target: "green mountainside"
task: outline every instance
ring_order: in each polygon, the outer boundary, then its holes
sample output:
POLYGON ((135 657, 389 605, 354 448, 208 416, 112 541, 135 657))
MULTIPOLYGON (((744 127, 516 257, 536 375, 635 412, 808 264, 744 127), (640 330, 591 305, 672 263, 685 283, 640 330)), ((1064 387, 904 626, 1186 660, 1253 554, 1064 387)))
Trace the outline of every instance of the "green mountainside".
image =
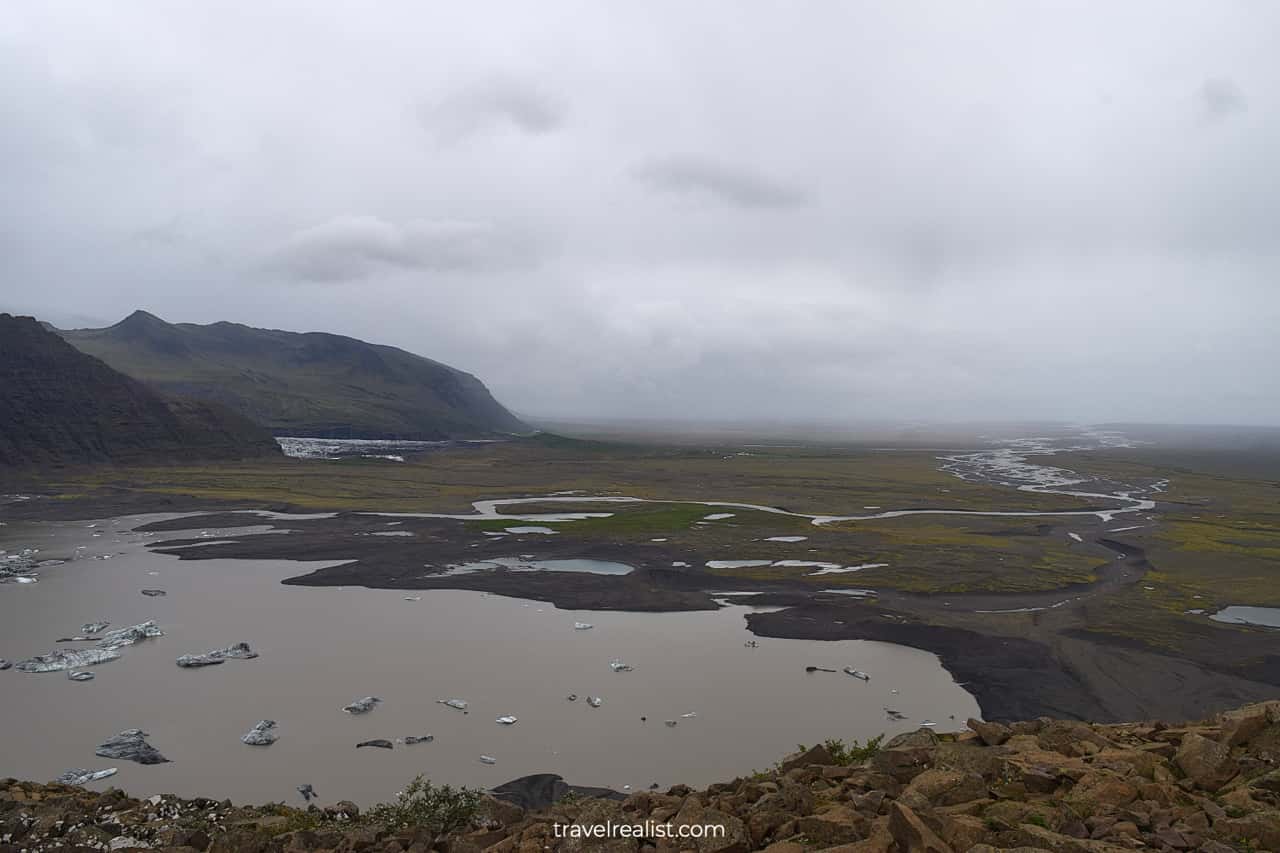
POLYGON ((277 455, 281 452, 270 434, 233 411, 206 401, 169 398, 74 348, 32 318, 0 314, 0 465, 16 466, 238 458, 277 455))
POLYGON ((136 311, 120 323, 106 328, 58 331, 73 346, 164 392, 222 403, 278 435, 420 439, 471 438, 528 432, 529 428, 497 402, 478 378, 444 364, 398 349, 337 335, 260 329, 227 322, 205 325, 168 323, 144 311, 136 311))

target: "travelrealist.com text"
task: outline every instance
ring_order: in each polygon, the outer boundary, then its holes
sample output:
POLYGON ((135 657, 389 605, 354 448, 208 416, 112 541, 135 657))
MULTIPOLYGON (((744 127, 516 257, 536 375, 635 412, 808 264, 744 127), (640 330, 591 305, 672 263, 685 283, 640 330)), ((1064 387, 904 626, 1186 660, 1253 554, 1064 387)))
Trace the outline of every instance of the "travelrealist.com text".
POLYGON ((615 838, 673 838, 684 839, 723 838, 726 834, 726 827, 718 824, 690 824, 677 826, 667 823, 648 821, 633 823, 617 823, 607 821, 603 823, 585 824, 554 824, 553 833, 556 838, 596 839, 615 838))

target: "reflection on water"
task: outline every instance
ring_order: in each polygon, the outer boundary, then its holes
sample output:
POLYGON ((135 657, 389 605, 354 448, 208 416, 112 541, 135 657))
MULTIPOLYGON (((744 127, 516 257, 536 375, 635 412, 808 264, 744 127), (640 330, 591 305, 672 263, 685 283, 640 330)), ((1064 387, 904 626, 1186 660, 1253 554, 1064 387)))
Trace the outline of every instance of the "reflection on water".
POLYGON ((547 559, 543 560, 531 559, 527 560, 515 557, 507 557, 450 566, 440 574, 447 575, 466 574, 481 571, 500 569, 519 572, 544 571, 583 573, 610 575, 625 575, 633 571, 633 567, 622 563, 588 559, 547 559))
POLYGON ((110 620, 115 627, 156 619, 167 635, 128 647, 120 659, 94 667, 95 680, 78 684, 59 674, 0 673, 0 749, 6 774, 46 781, 72 767, 121 769, 109 782, 141 796, 161 791, 256 801, 295 798, 295 786, 310 782, 327 802, 348 798, 363 804, 388 798, 418 772, 440 782, 488 787, 533 772, 557 772, 579 784, 643 788, 654 782, 708 784, 769 765, 798 744, 828 737, 861 738, 911 729, 927 718, 958 726, 979 710, 930 654, 889 644, 762 639, 750 649, 742 608, 666 614, 564 611, 549 605, 467 591, 430 591, 407 601, 402 591, 282 586, 278 582, 317 565, 257 560, 185 561, 143 549, 143 537, 114 530, 94 540, 82 523, 0 527, 0 548, 39 546, 44 557, 72 556, 79 544, 112 554, 114 560, 74 560, 43 572, 40 584, 0 586, 0 655, 14 661, 47 651, 89 621, 110 620), (95 758, 94 746, 128 728, 141 728, 173 763, 147 766, 95 758), (197 669, 178 668, 175 657, 247 641, 261 657, 197 669), (245 746, 239 738, 262 719, 277 720, 279 740, 269 747, 245 746), (386 750, 355 749, 359 741, 430 735, 433 741, 386 750), (805 672, 805 666, 854 667, 871 675, 866 683, 840 675, 805 672), (364 695, 384 700, 368 714, 344 714, 341 707, 364 695), (466 714, 436 703, 449 697, 469 702, 466 714), (886 718, 885 704, 907 715, 905 722, 886 718), (600 708, 566 696, 602 696, 600 708), (165 597, 147 598, 140 588, 166 588, 165 597), (614 658, 625 660, 632 671, 612 671, 614 658), (510 714, 519 722, 500 726, 494 719, 510 714))
POLYGON ((1210 616, 1213 620, 1223 622, 1280 628, 1280 608, 1273 608, 1250 606, 1229 606, 1210 616))

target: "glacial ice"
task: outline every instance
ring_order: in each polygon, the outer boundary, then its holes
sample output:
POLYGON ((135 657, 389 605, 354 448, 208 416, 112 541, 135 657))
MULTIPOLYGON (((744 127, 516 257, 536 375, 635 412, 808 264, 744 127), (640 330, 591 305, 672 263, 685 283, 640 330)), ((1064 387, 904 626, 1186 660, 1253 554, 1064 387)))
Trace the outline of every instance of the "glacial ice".
POLYGON ((109 768, 93 771, 81 768, 74 768, 66 771, 53 780, 56 783, 78 786, 82 786, 90 782, 110 777, 118 772, 118 768, 109 768))
POLYGON ((101 757, 132 761, 146 765, 169 763, 168 759, 146 741, 147 733, 139 729, 128 729, 110 738, 95 750, 95 754, 101 757))
POLYGON ((391 741, 384 739, 373 739, 365 741, 356 744, 356 748, 371 747, 386 749, 393 749, 393 745, 391 741))
POLYGON ((143 639, 165 636, 163 632, 152 619, 148 621, 106 633, 97 644, 97 648, 110 649, 114 650, 124 646, 131 645, 143 639))
POLYGON ((278 736, 273 730, 277 725, 275 721, 264 719, 253 726, 251 730, 241 737, 241 741, 247 745, 260 746, 269 746, 277 740, 278 736))
POLYGON ((368 712, 383 701, 379 697, 368 696, 357 700, 343 707, 344 711, 351 714, 363 714, 368 712))
POLYGON ((67 670, 67 678, 73 681, 82 682, 92 680, 95 678, 94 673, 86 670, 67 670))
POLYGON ((253 651, 247 643, 241 642, 224 648, 212 650, 202 654, 186 654, 177 658, 176 662, 179 667, 194 668, 220 664, 226 659, 232 658, 239 659, 250 659, 258 657, 258 653, 253 651))
POLYGON ((39 655, 16 664, 16 669, 23 672, 34 673, 49 672, 74 669, 101 664, 118 658, 122 655, 115 649, 94 648, 71 650, 56 650, 44 655, 39 655))

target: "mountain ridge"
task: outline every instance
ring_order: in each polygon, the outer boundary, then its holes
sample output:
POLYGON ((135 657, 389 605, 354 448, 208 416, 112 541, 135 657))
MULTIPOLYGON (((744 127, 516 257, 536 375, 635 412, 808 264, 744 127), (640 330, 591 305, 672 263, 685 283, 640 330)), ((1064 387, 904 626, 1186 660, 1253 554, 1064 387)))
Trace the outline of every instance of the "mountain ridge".
POLYGON ((33 318, 0 313, 0 464, 11 466, 148 462, 240 458, 281 454, 279 447, 268 433, 230 410, 210 402, 166 396, 117 371, 100 360, 78 350, 33 318))
POLYGON ((417 439, 489 437, 530 432, 530 428, 503 407, 477 377, 444 363, 394 347, 325 332, 299 332, 259 328, 223 320, 210 324, 170 323, 144 310, 136 310, 117 324, 99 329, 58 330, 60 335, 78 349, 100 359, 120 371, 165 392, 223 403, 277 435, 417 439))

